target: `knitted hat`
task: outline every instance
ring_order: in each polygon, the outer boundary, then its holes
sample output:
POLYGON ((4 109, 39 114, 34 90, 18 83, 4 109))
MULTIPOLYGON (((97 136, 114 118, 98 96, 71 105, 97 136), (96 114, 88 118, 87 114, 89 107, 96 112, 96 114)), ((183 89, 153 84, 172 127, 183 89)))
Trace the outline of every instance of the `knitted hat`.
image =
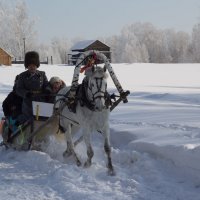
POLYGON ((24 62, 25 68, 28 68, 29 65, 33 64, 37 66, 37 69, 40 65, 39 54, 38 53, 34 51, 29 51, 31 52, 27 52, 25 55, 25 59, 24 62))
POLYGON ((49 82, 50 82, 51 86, 52 85, 57 82, 61 82, 62 80, 58 77, 54 76, 56 77, 52 77, 49 82))

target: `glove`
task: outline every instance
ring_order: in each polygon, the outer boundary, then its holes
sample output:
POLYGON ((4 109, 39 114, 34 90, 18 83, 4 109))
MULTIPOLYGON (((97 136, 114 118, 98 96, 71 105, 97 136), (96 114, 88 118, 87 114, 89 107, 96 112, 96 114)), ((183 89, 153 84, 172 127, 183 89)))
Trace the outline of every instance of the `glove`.
POLYGON ((26 94, 26 98, 27 98, 31 99, 33 95, 33 93, 31 92, 27 92, 26 94))

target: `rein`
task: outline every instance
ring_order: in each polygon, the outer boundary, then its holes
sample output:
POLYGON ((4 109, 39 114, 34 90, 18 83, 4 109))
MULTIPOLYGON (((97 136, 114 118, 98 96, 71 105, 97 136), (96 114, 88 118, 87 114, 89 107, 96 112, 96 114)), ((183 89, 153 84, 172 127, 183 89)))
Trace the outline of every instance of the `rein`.
POLYGON ((62 117, 68 120, 77 125, 80 125, 78 122, 67 117, 66 116, 59 113, 59 115, 58 113, 59 117, 62 117))

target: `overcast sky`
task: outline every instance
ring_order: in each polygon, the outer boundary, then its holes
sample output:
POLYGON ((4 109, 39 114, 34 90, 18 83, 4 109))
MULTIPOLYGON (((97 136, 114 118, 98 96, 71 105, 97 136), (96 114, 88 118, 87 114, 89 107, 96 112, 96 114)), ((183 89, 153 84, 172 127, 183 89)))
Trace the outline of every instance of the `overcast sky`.
POLYGON ((120 34, 121 29, 126 25, 132 24, 136 22, 151 22, 155 27, 164 29, 167 28, 172 28, 176 30, 181 30, 190 33, 194 25, 200 21, 200 0, 26 0, 27 5, 30 16, 37 19, 36 26, 39 36, 41 42, 49 42, 54 36, 61 37, 65 37, 71 39, 78 37, 85 39, 95 39, 98 37, 105 37, 120 34))

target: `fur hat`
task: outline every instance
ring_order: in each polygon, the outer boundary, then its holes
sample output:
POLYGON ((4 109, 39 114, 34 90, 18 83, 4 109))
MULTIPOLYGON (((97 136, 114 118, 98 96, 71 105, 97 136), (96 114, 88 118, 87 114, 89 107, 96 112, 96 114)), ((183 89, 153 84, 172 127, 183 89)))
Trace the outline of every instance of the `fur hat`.
POLYGON ((37 69, 40 65, 39 54, 37 52, 33 51, 30 51, 25 54, 25 58, 24 62, 25 68, 29 68, 27 67, 31 64, 33 64, 37 66, 37 69))
POLYGON ((49 82, 50 82, 50 85, 52 85, 57 82, 62 82, 62 80, 58 77, 54 76, 56 77, 52 77, 49 82))

